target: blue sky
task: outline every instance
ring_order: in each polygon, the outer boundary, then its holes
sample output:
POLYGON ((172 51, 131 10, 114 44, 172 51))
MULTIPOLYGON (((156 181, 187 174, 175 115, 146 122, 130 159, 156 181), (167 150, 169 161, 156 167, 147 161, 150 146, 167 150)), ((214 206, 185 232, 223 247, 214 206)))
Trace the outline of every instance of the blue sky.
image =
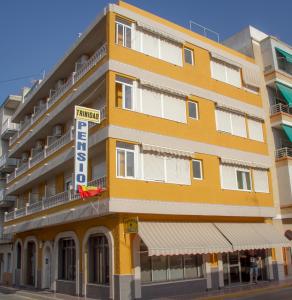
MULTIPOLYGON (((0 0, 0 103, 10 94, 17 93, 23 86, 31 84, 32 80, 40 78, 43 70, 49 71, 76 39, 79 33, 84 31, 106 4, 114 1, 102 0, 0 0), (4 82, 15 78, 30 76, 21 80, 4 82)), ((292 6, 292 0, 273 1, 261 0, 247 0, 243 1, 229 0, 182 0, 178 1, 160 0, 129 0, 126 1, 188 28, 189 19, 219 32, 221 41, 250 24, 267 33, 276 36, 292 46, 292 20, 291 16, 292 6)))

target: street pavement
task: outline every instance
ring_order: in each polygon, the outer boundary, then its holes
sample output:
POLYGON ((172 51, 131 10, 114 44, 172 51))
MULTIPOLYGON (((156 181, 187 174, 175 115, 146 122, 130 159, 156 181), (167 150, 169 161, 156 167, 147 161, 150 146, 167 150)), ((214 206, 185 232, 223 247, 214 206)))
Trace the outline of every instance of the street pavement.
MULTIPOLYGON (((292 282, 291 280, 285 284, 269 284, 262 286, 255 286, 250 288, 237 289, 223 290, 211 293, 207 293, 204 295, 189 295, 159 299, 160 300, 228 300, 292 300, 292 282)), ((51 293, 53 292, 39 291, 21 290, 10 288, 0 286, 0 300, 85 300, 85 297, 75 297, 66 295, 51 293)), ((88 297, 87 300, 91 300, 88 297)))

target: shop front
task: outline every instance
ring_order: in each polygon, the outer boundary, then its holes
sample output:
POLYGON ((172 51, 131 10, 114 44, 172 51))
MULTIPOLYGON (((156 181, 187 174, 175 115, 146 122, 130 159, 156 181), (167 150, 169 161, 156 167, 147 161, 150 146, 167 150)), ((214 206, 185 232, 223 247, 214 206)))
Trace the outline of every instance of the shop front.
POLYGON ((235 285, 249 284, 256 281, 275 280, 275 276, 272 263, 272 248, 285 246, 288 242, 271 224, 257 223, 205 223, 183 222, 146 222, 140 221, 138 228, 139 242, 136 250, 139 254, 138 275, 142 299, 175 295, 183 295, 235 285))

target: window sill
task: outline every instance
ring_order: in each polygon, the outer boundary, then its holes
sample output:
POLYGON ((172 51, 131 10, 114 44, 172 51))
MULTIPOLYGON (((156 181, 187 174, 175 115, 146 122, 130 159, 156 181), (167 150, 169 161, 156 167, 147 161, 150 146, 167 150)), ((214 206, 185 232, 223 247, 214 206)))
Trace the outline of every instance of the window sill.
POLYGON ((189 282, 202 280, 206 280, 206 277, 200 277, 198 278, 186 279, 176 280, 160 281, 155 282, 151 282, 143 283, 142 281, 141 285, 144 286, 162 285, 169 284, 178 283, 189 282))
POLYGON ((88 283, 86 284, 90 286, 101 287, 105 287, 109 288, 111 286, 108 284, 102 284, 92 283, 88 283))
POLYGON ((60 282, 74 283, 75 285, 76 281, 76 280, 71 281, 73 280, 71 280, 59 279, 56 280, 60 282))

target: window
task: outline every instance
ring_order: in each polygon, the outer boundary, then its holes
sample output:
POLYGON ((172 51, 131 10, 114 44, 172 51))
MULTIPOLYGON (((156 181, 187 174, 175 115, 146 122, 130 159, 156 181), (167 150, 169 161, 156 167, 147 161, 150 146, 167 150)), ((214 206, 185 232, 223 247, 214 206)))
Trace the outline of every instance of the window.
POLYGON ((188 101, 188 107, 189 113, 189 117, 194 119, 198 120, 198 103, 196 102, 188 101))
POLYGON ((269 193, 269 188, 268 171, 266 170, 254 169, 253 172, 254 188, 255 192, 269 193))
POLYGON ((59 240, 59 265, 58 263, 59 269, 59 279, 64 280, 74 281, 76 278, 76 254, 75 243, 73 239, 71 238, 64 238, 59 240))
POLYGON ((109 284, 109 250, 107 238, 103 235, 96 235, 90 237, 88 243, 89 258, 88 261, 89 262, 88 269, 89 282, 97 284, 109 284))
POLYGON ((238 136, 243 137, 247 137, 246 124, 245 116, 239 113, 231 112, 224 110, 220 109, 216 109, 215 114, 216 112, 216 126, 217 130, 229 133, 238 136))
POLYGON ((220 60, 212 58, 211 63, 211 74, 212 78, 229 84, 233 85, 237 87, 241 87, 241 75, 240 68, 220 60))
POLYGON ((143 154, 143 172, 145 180, 157 181, 171 183, 183 184, 190 185, 190 163, 189 159, 174 156, 166 155, 163 153, 158 153, 146 151, 143 154))
POLYGON ((135 176, 135 166, 134 168, 135 154, 134 145, 126 143, 121 142, 117 142, 116 151, 116 157, 117 177, 119 177, 134 178, 135 176))
POLYGON ((202 168, 202 161, 200 160, 194 160, 192 161, 193 169, 193 178, 196 179, 201 179, 199 180, 203 179, 202 168))
POLYGON ((116 104, 118 107, 122 107, 124 109, 132 110, 134 109, 133 104, 133 81, 127 78, 122 77, 117 75, 116 80, 116 104))
POLYGON ((250 191, 251 189, 251 183, 250 172, 248 171, 237 170, 236 172, 237 178, 237 186, 239 190, 243 190, 250 191))
POLYGON ((248 119, 248 127, 249 137, 250 139, 262 142, 264 141, 263 132, 263 128, 262 123, 263 122, 252 119, 248 119))
POLYGON ((202 255, 184 255, 162 256, 148 256, 147 246, 141 241, 140 252, 141 281, 144 283, 147 282, 157 282, 189 279, 200 278, 204 277, 203 266, 203 259, 202 255))
POLYGON ((116 44, 129 48, 133 47, 132 46, 132 32, 131 23, 127 22, 123 20, 116 20, 116 44))
POLYGON ((191 49, 185 48, 184 49, 184 55, 185 63, 189 64, 194 65, 194 58, 193 51, 191 49))
POLYGON ((7 253, 7 267, 6 271, 9 272, 11 272, 11 253, 7 253))

